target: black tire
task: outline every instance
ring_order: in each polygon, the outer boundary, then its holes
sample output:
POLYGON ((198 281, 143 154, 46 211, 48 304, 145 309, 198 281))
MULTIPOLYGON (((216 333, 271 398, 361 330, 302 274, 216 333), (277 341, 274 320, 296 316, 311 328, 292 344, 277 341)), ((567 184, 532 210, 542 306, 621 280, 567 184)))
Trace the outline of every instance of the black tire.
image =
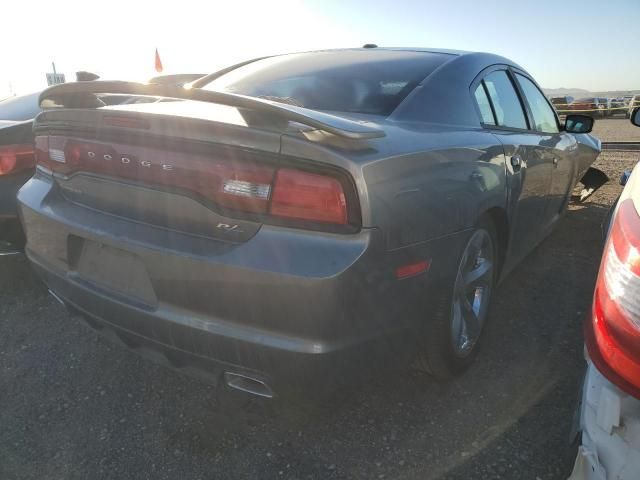
MULTIPOLYGON (((451 327, 453 319, 453 301, 455 280, 455 276, 444 285, 432 293, 428 308, 429 314, 427 318, 427 323, 419 334, 420 338, 420 350, 414 363, 414 367, 439 379, 446 380, 459 375, 469 368, 476 358, 482 342, 482 334, 485 328, 480 331, 480 335, 469 353, 462 357, 456 354, 451 337, 451 327)), ((492 242, 494 265, 492 277, 490 294, 494 291, 499 264, 498 248, 496 230, 492 221, 487 217, 482 217, 473 231, 469 235, 469 239, 479 228, 487 231, 492 242)), ((457 266, 461 263, 466 243, 463 250, 457 253, 458 257, 457 266)), ((485 327, 489 316, 487 312, 483 326, 485 327)), ((491 295, 489 295, 488 305, 491 301, 491 295)))

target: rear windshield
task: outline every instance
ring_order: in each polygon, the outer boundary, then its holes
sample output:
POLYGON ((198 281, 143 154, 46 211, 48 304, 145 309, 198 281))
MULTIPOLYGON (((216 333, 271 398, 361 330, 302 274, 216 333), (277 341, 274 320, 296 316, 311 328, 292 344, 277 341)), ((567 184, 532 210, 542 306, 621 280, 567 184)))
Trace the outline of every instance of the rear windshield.
POLYGON ((40 111, 39 102, 38 104, 39 92, 31 94, 17 97, 13 97, 0 101, 0 120, 20 121, 33 119, 40 111))
POLYGON ((595 103, 596 101, 596 99, 592 97, 590 98, 582 98, 575 101, 575 103, 595 103))
POLYGON ((212 81, 201 88, 269 99, 317 110, 389 115, 416 86, 439 66, 453 57, 449 54, 425 52, 377 50, 334 51, 293 54, 262 59, 236 69, 212 81))

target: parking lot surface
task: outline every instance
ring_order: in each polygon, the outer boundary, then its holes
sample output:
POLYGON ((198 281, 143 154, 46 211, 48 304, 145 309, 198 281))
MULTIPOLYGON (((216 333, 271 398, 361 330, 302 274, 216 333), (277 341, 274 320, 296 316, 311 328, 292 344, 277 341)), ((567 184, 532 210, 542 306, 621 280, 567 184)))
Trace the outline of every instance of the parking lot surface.
POLYGON ((622 115, 617 114, 611 118, 601 119, 597 119, 595 122, 593 135, 599 138, 604 142, 640 142, 640 129, 632 124, 622 115))
POLYGON ((221 391, 169 369, 154 365, 104 340, 71 317, 46 292, 22 257, 0 258, 0 479, 121 479, 125 478, 182 479, 262 478, 305 479, 439 479, 498 478, 545 479, 567 478, 575 453, 568 439, 583 369, 581 321, 589 307, 601 250, 601 222, 621 188, 616 182, 621 172, 633 165, 640 154, 604 152, 597 163, 613 179, 584 204, 573 204, 556 230, 498 287, 484 345, 476 364, 461 379, 441 384, 428 377, 405 369, 383 372, 329 397, 315 400, 305 397, 271 401, 221 391))

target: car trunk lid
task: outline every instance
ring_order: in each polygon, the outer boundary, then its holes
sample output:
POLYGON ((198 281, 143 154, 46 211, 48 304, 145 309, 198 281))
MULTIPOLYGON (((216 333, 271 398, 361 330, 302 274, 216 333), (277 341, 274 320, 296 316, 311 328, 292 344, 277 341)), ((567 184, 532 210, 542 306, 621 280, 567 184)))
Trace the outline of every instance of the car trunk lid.
POLYGON ((281 154, 281 136, 292 129, 291 121, 262 112, 246 111, 230 106, 183 101, 170 101, 158 103, 105 108, 57 109, 43 112, 35 122, 36 150, 41 166, 52 171, 59 191, 69 201, 108 214, 150 225, 231 242, 244 242, 256 233, 267 217, 270 223, 285 224, 295 221, 305 228, 333 231, 355 231, 360 226, 359 207, 353 182, 348 173, 334 166, 281 154))

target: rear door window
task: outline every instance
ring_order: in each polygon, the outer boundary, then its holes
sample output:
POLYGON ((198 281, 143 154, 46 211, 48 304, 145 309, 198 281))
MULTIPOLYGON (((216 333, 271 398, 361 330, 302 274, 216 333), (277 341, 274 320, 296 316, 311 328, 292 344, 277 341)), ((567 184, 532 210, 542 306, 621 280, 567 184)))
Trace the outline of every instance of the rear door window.
POLYGON ((484 80, 489 96, 493 105, 497 121, 497 125, 511 128, 524 129, 528 128, 527 121, 518 95, 506 71, 502 70, 498 70, 487 75, 484 80))

